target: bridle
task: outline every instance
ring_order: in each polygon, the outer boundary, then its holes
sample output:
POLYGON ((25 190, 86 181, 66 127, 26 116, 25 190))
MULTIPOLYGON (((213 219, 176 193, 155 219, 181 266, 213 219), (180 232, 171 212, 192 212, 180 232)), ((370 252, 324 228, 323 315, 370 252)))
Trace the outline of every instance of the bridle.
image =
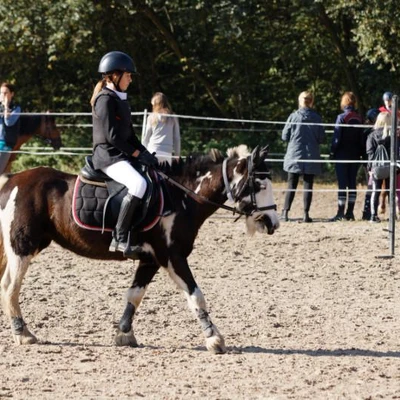
POLYGON ((57 130, 54 120, 51 116, 43 113, 40 117, 39 128, 34 135, 36 137, 45 143, 45 144, 50 145, 56 150, 60 149, 62 145, 62 140, 58 131, 58 135, 55 133, 57 130))
POLYGON ((234 203, 238 202, 241 195, 246 187, 247 185, 250 190, 251 202, 252 200, 250 211, 241 210, 236 207, 232 207, 214 202, 179 183, 161 171, 157 171, 162 177, 165 180, 169 182, 183 191, 196 201, 201 203, 205 203, 230 211, 234 214, 238 214, 247 216, 251 216, 257 211, 275 210, 278 208, 275 204, 263 207, 259 207, 257 206, 255 190, 255 174, 253 170, 253 165, 252 156, 247 156, 248 174, 246 181, 236 196, 233 195, 229 182, 227 174, 227 163, 228 159, 225 158, 222 165, 222 171, 225 188, 227 194, 228 200, 234 203))
POLYGON ((227 192, 227 196, 229 201, 236 203, 246 188, 247 187, 249 188, 251 200, 251 213, 242 212, 242 214, 247 215, 251 215, 258 211, 276 210, 277 208, 276 204, 271 205, 262 207, 258 207, 256 199, 255 184, 255 178, 256 180, 254 169, 253 157, 251 155, 247 157, 247 165, 248 171, 247 178, 238 193, 234 196, 228 180, 227 171, 227 163, 228 159, 224 159, 222 166, 223 177, 225 188, 227 192))

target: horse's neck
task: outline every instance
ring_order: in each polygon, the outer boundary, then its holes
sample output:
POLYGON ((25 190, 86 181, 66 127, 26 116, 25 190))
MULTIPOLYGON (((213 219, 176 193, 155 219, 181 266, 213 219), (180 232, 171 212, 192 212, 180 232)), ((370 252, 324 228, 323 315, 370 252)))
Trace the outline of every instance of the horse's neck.
POLYGON ((24 144, 30 140, 33 135, 34 134, 21 133, 18 137, 17 142, 13 148, 14 152, 15 150, 19 150, 22 146, 24 144))
POLYGON ((222 178, 220 180, 212 179, 204 179, 201 183, 194 177, 190 178, 186 178, 179 181, 179 177, 175 179, 189 190, 190 190, 189 196, 192 201, 192 206, 196 215, 196 220, 199 224, 199 228, 204 222, 207 219, 218 210, 218 205, 224 204, 227 199, 224 193, 224 184, 222 178))

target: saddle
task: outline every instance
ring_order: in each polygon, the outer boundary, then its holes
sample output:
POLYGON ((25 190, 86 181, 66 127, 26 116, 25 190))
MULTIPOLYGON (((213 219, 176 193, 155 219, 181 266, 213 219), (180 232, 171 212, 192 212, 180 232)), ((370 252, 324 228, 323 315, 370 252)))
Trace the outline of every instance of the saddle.
MULTIPOLYGON (((101 171, 94 169, 91 158, 88 155, 85 159, 85 164, 75 182, 72 200, 72 212, 75 223, 82 228, 92 230, 104 232, 112 232, 116 224, 122 200, 126 194, 128 190, 124 185, 113 180, 101 171)), ((134 223, 133 230, 138 231, 146 231, 152 229, 159 221, 162 216, 167 216, 173 212, 173 207, 168 188, 165 182, 156 171, 147 169, 147 167, 140 165, 135 166, 136 170, 143 176, 147 183, 147 189, 142 201, 142 205, 135 214, 133 219, 134 223)))

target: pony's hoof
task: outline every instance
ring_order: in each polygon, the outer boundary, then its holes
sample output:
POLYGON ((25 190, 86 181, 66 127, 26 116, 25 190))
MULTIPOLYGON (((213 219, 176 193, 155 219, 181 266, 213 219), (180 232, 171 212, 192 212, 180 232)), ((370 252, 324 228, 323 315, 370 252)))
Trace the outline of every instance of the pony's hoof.
POLYGON ((206 346, 208 350, 209 351, 214 354, 222 354, 226 353, 226 350, 224 338, 221 336, 216 335, 206 339, 206 346))
POLYGON ((124 333, 120 331, 117 334, 115 338, 115 345, 118 346, 123 346, 138 347, 138 344, 132 330, 130 332, 124 333))
POLYGON ((14 340, 17 345, 27 345, 34 344, 38 342, 37 338, 25 327, 24 328, 22 334, 13 334, 14 340))

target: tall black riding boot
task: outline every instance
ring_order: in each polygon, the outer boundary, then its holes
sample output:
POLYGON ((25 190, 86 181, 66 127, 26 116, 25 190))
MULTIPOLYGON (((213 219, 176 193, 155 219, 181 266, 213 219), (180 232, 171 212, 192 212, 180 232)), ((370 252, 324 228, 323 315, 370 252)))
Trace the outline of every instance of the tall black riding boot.
POLYGON ((345 205, 338 205, 338 210, 336 216, 330 219, 331 222, 340 221, 342 221, 344 218, 344 211, 345 205))
POLYGON ((355 203, 351 202, 351 204, 349 201, 348 206, 345 216, 345 219, 349 221, 355 221, 354 210, 355 203))
MULTIPOLYGON (((109 248, 109 251, 119 251, 123 252, 125 257, 130 258, 137 258, 138 254, 142 251, 142 248, 134 243, 130 243, 131 239, 130 231, 132 226, 132 220, 135 212, 141 201, 139 198, 128 193, 125 196, 122 201, 121 206, 112 241, 109 248)), ((132 238, 137 236, 132 234, 132 238)))

